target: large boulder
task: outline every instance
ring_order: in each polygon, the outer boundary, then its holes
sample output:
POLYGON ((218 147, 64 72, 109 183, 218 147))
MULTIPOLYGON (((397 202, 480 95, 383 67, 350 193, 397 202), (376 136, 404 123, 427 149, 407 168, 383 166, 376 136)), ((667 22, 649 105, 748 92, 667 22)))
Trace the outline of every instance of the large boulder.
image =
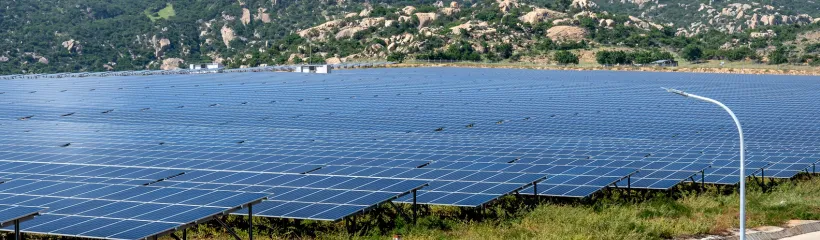
POLYGON ((184 60, 179 58, 167 58, 169 59, 164 59, 161 64, 160 69, 165 70, 171 70, 180 69, 179 66, 180 64, 184 63, 184 60))
POLYGON ((323 38, 332 29, 340 27, 344 24, 344 20, 332 20, 316 26, 298 32, 298 35, 303 38, 323 38))
POLYGON ((419 20, 419 28, 422 28, 427 26, 438 18, 438 17, 437 13, 416 13, 415 15, 419 20))
POLYGON ((447 7, 440 9, 440 12, 445 15, 448 16, 450 16, 456 13, 460 12, 460 9, 458 8, 447 7))
POLYGON ((269 23, 272 21, 269 13, 267 13, 267 9, 265 8, 258 8, 257 10, 256 19, 257 19, 264 23, 269 23))
POLYGON ((505 13, 509 12, 512 8, 515 8, 519 6, 518 1, 516 0, 496 0, 497 3, 501 12, 505 13))
POLYGON ((337 57, 331 57, 333 58, 328 58, 324 61, 328 64, 338 64, 342 63, 341 59, 337 57))
POLYGON ((611 19, 600 19, 599 22, 599 26, 602 27, 611 28, 615 26, 615 21, 611 19))
POLYGON ((80 42, 73 39, 70 39, 70 40, 62 42, 61 46, 62 45, 65 48, 70 52, 81 52, 82 48, 80 42))
POLYGON ((250 23, 251 19, 251 15, 249 9, 245 8, 243 8, 242 11, 242 15, 240 19, 244 26, 250 23))
POLYGON ((385 18, 383 17, 378 17, 374 18, 366 18, 362 19, 359 23, 359 26, 363 28, 367 28, 377 26, 381 26, 385 20, 385 18))
POLYGON ((534 8, 533 10, 520 17, 519 16, 519 20, 526 23, 535 24, 542 22, 547 19, 554 18, 560 18, 566 16, 566 14, 548 9, 544 8, 534 8))
POLYGON ((230 42, 234 40, 236 37, 233 30, 226 25, 225 25, 221 28, 220 32, 221 32, 222 39, 225 45, 230 48, 230 42))
POLYGON ((403 8, 402 11, 405 15, 412 15, 416 10, 416 8, 412 6, 407 6, 403 8))
POLYGON ((570 6, 574 8, 584 9, 595 8, 597 7, 597 4, 589 0, 573 0, 570 6))
POLYGON ((371 9, 365 9, 361 11, 358 16, 361 17, 368 17, 370 15, 371 11, 371 9))
POLYGON ((547 37, 554 41, 559 42, 570 41, 574 42, 578 42, 585 39, 588 34, 587 29, 575 26, 556 26, 547 30, 547 37))
POLYGON ((345 28, 336 33, 335 38, 337 39, 348 38, 353 37, 356 33, 360 31, 365 30, 366 29, 361 27, 356 26, 345 28))
POLYGON ((450 29, 453 33, 457 35, 462 33, 463 32, 470 32, 474 30, 484 30, 489 29, 489 25, 487 22, 481 21, 467 21, 469 22, 463 24, 452 27, 450 29))
POLYGON ((646 30, 650 30, 651 28, 655 28, 661 30, 663 29, 663 26, 658 24, 646 21, 643 20, 633 16, 629 16, 630 20, 624 23, 625 26, 633 26, 642 29, 646 30))

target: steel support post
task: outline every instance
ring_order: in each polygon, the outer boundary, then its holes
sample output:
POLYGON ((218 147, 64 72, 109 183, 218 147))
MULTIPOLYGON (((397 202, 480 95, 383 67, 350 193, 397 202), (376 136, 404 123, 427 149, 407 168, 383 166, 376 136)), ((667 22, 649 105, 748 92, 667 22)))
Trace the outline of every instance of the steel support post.
POLYGON ((412 204, 413 212, 413 220, 412 218, 413 224, 416 224, 417 220, 417 191, 415 188, 413 191, 412 189, 413 199, 413 206, 412 204))
POLYGON ((249 240, 253 240, 253 233, 254 229, 253 224, 253 216, 252 205, 248 205, 248 230, 249 240))
POLYGON ((20 221, 18 220, 14 220, 14 230, 15 240, 22 240, 22 235, 20 231, 20 221))

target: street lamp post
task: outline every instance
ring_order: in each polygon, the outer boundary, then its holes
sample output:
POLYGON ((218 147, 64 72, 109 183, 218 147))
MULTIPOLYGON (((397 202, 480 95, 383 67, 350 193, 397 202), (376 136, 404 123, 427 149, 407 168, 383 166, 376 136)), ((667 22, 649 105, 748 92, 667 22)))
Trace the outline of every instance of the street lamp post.
POLYGON ((745 147, 742 128, 740 122, 731 109, 720 102, 713 99, 688 93, 680 90, 664 88, 668 92, 714 104, 719 106, 729 113, 736 125, 738 130, 740 143, 740 183, 739 181, 740 189, 740 205, 739 209, 740 215, 740 240, 745 240, 745 224, 746 220, 745 215, 745 180, 746 176, 745 171, 745 147))

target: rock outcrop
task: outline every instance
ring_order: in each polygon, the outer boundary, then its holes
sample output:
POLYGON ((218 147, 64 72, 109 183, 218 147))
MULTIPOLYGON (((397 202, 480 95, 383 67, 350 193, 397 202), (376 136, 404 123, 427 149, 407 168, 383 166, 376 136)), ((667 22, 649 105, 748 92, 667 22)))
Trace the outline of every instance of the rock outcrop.
POLYGON ((542 22, 547 19, 564 17, 567 15, 563 13, 544 8, 534 8, 533 10, 520 17, 519 16, 519 20, 526 23, 535 24, 542 22))
POLYGON ((62 42, 62 44, 60 44, 70 52, 72 52, 81 53, 82 49, 80 42, 73 39, 70 39, 70 40, 62 42))
POLYGON ((417 9, 413 6, 407 6, 403 8, 402 11, 405 15, 412 15, 416 10, 417 9))
POLYGON ((221 28, 220 32, 221 32, 222 39, 225 45, 230 48, 230 42, 234 40, 236 37, 233 30, 226 25, 225 25, 221 28))
POLYGON ((368 28, 376 26, 381 26, 385 22, 385 18, 383 17, 378 17, 374 18, 365 18, 360 20, 359 22, 359 26, 363 28, 368 28))
POLYGON ((663 29, 663 26, 658 24, 646 21, 643 20, 633 16, 629 16, 630 20, 624 23, 625 26, 632 26, 646 30, 650 30, 651 28, 655 28, 661 30, 663 29))
POLYGON ((440 9, 440 12, 445 15, 448 16, 450 16, 459 12, 460 12, 460 9, 458 8, 447 7, 440 9))
POLYGON ((463 32, 474 32, 475 34, 479 34, 484 35, 497 32, 495 28, 490 28, 488 23, 484 21, 467 21, 469 22, 456 26, 449 28, 453 33, 457 35, 463 32))
POLYGON ((496 0, 496 1, 501 12, 505 13, 509 12, 512 8, 515 8, 519 6, 519 4, 517 0, 496 0))
POLYGON ((328 58, 325 60, 326 64, 338 64, 342 63, 342 60, 340 58, 336 57, 331 57, 333 58, 328 58))
POLYGON ((180 64, 184 63, 184 60, 179 58, 167 58, 169 59, 164 59, 161 64, 160 69, 165 70, 171 70, 180 69, 180 64))
POLYGON ((352 27, 345 28, 336 33, 335 38, 338 39, 353 37, 356 33, 360 31, 365 30, 366 29, 358 26, 354 26, 352 27))
POLYGON ((269 23, 272 21, 269 13, 267 13, 267 9, 265 8, 258 8, 257 11, 257 13, 255 17, 258 20, 264 23, 269 23))
POLYGON ((327 33, 328 32, 335 28, 339 28, 344 24, 344 20, 332 20, 334 21, 329 21, 319 25, 298 32, 298 35, 303 38, 325 38, 327 33))
POLYGON ((0 56, 0 62, 8 62, 9 60, 9 58, 5 56, 0 56))
POLYGON ((597 4, 589 0, 573 0, 570 6, 574 8, 585 9, 596 8, 597 6, 597 4))
POLYGON ((765 32, 751 32, 750 35, 751 38, 768 38, 775 37, 778 35, 772 30, 768 30, 765 32))
POLYGON ((584 39, 588 34, 586 29, 580 27, 574 26, 556 26, 547 30, 547 37, 554 41, 559 42, 569 41, 578 42, 584 39))
POLYGON ((372 10, 368 8, 363 10, 359 13, 359 15, 357 16, 362 17, 368 17, 370 15, 371 11, 372 10))
POLYGON ((611 19, 600 19, 599 22, 599 26, 602 27, 611 28, 615 26, 615 21, 611 19))
POLYGON ((49 60, 46 58, 41 56, 41 57, 38 58, 38 63, 45 64, 49 64, 49 60))
POLYGON ((244 26, 250 23, 251 19, 250 9, 244 8, 242 10, 242 15, 240 19, 244 26))
POLYGON ((418 28, 422 28, 427 26, 438 18, 438 17, 437 13, 415 13, 415 15, 419 20, 419 24, 418 28))
POLYGON ((160 58, 164 55, 164 51, 169 47, 171 43, 169 39, 165 38, 159 39, 158 40, 156 35, 154 35, 151 40, 151 44, 153 49, 154 49, 156 58, 160 58))

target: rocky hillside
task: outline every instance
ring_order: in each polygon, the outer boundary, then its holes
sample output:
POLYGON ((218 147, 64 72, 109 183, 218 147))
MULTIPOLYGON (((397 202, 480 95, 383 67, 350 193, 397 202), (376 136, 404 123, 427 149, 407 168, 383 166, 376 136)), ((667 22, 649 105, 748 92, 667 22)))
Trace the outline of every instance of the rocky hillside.
POLYGON ((178 0, 7 0, 0 3, 0 74, 151 69, 170 69, 198 62, 221 62, 234 67, 305 62, 336 62, 381 59, 433 59, 495 61, 528 61, 549 63, 573 54, 587 60, 595 58, 595 52, 602 48, 629 51, 671 52, 682 56, 687 47, 700 49, 700 59, 764 60, 773 52, 783 55, 788 62, 813 62, 820 50, 818 34, 820 11, 813 0, 803 4, 785 1, 774 3, 768 0, 725 1, 653 0, 477 0, 440 1, 376 0, 365 1, 343 0, 230 0, 208 1, 178 0))
POLYGON ((750 29, 754 30, 767 26, 789 25, 794 24, 809 24, 820 20, 820 3, 816 0, 790 1, 716 0, 708 1, 675 0, 608 0, 600 1, 599 8, 606 11, 615 12, 634 15, 672 27, 680 34, 690 36, 713 29, 728 33, 741 32, 750 29))

